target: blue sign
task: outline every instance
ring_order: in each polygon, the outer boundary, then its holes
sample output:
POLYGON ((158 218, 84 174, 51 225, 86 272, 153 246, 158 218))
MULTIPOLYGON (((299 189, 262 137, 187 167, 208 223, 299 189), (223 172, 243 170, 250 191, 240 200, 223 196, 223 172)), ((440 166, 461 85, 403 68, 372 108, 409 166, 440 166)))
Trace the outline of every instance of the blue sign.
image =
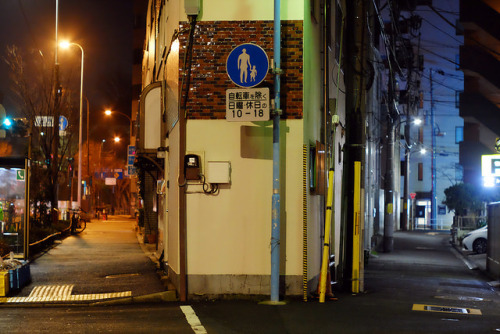
POLYGON ((133 165, 135 160, 135 156, 131 155, 129 155, 128 158, 127 165, 133 165))
POLYGON ((60 116, 59 119, 59 130, 61 131, 65 131, 68 126, 68 121, 66 117, 64 116, 60 116))
POLYGON ((128 175, 131 176, 136 174, 137 172, 137 171, 136 167, 132 166, 128 165, 130 166, 126 166, 128 167, 128 175))
POLYGON ((128 155, 135 155, 136 153, 136 146, 130 145, 128 147, 128 155))
POLYGON ((259 45, 248 43, 246 44, 242 44, 233 49, 229 55, 226 62, 226 67, 227 73, 232 82, 241 87, 246 88, 254 87, 262 82, 266 77, 269 67, 269 61, 266 53, 259 45))

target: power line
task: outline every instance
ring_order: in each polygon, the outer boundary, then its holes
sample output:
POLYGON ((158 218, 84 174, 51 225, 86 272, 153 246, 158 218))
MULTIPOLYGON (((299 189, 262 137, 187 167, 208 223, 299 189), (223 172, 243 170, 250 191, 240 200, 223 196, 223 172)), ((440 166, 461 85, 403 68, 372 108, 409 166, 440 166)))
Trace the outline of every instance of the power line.
POLYGON ((440 54, 423 47, 422 48, 422 49, 431 54, 437 57, 447 61, 448 62, 456 66, 457 66, 461 65, 455 61, 441 55, 440 54))
POLYGON ((433 27, 439 31, 443 33, 457 42, 461 44, 463 43, 462 41, 458 39, 454 36, 450 34, 434 24, 432 22, 425 18, 423 18, 423 20, 433 27))

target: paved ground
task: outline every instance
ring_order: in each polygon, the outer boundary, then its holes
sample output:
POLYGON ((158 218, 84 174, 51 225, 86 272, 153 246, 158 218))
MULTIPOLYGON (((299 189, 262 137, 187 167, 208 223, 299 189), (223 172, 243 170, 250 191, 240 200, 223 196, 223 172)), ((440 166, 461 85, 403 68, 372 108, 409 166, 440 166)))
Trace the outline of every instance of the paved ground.
MULTIPOLYGON (((208 333, 385 333, 487 333, 500 332, 500 296, 497 290, 489 284, 490 279, 477 269, 473 270, 469 269, 464 262, 464 257, 449 245, 449 233, 415 232, 396 232, 394 252, 377 254, 371 257, 365 271, 365 292, 355 295, 343 291, 336 292, 339 301, 331 301, 321 304, 316 300, 304 302, 299 299, 289 299, 284 306, 259 305, 254 301, 207 301, 190 303, 208 333)), ((473 256, 475 261, 480 262, 484 256, 473 256)))
MULTIPOLYGON (((81 308, 77 311, 71 306, 61 310, 60 315, 64 319, 64 310, 72 311, 78 319, 87 319, 90 313, 111 314, 134 310, 145 317, 133 319, 135 328, 144 328, 140 332, 150 332, 151 328, 171 328, 188 322, 194 332, 223 333, 446 333, 487 333, 500 332, 500 292, 481 269, 485 267, 485 256, 459 252, 449 245, 449 233, 421 232, 395 232, 394 252, 372 254, 365 269, 364 293, 353 294, 343 291, 336 291, 339 300, 321 304, 315 299, 305 302, 298 298, 287 298, 284 306, 261 305, 257 300, 204 300, 202 296, 185 304, 180 303, 156 304, 146 303, 151 299, 143 299, 141 304, 124 305, 119 304, 112 308, 81 308)), ((110 293, 138 296, 150 296, 164 293, 164 288, 156 272, 156 267, 140 245, 134 230, 135 221, 121 217, 115 217, 108 221, 93 221, 82 234, 70 237, 31 263, 32 283, 23 289, 19 295, 24 298, 39 294, 73 303, 83 300, 81 296, 95 295, 95 300, 103 300, 110 293), (46 290, 45 285, 58 286, 58 290, 46 290)), ((26 312, 17 312, 15 307, 8 315, 9 319, 28 316, 26 312)), ((120 332, 131 332, 129 325, 113 322, 120 332)), ((62 325, 58 322, 45 324, 55 331, 62 325)), ((102 318, 102 328, 106 328, 107 319, 102 318)), ((84 325, 81 332, 86 332, 88 328, 84 325)), ((37 303, 38 307, 50 304, 37 303)), ((37 314, 43 315, 43 307, 37 314)))
POLYGON ((92 220, 82 233, 68 237, 45 253, 40 255, 30 263, 32 283, 25 287, 15 296, 24 297, 17 301, 25 302, 28 296, 37 297, 36 301, 50 301, 59 299, 61 301, 77 301, 102 300, 110 298, 146 295, 165 291, 153 262, 147 255, 147 250, 139 243, 135 228, 135 220, 130 219, 126 216, 111 216, 109 220, 92 220))

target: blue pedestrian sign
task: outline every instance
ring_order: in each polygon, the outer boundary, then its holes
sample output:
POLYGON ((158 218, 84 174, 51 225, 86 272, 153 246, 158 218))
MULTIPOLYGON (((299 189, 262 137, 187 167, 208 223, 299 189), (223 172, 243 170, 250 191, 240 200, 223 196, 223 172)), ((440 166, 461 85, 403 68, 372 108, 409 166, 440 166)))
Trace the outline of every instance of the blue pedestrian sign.
POLYGON ((227 73, 232 82, 241 87, 246 88, 251 88, 261 83, 266 77, 269 67, 269 61, 266 53, 260 46, 249 43, 242 44, 234 48, 229 55, 226 62, 226 67, 227 73))
POLYGON ((68 125, 68 121, 66 117, 64 116, 60 116, 59 119, 59 130, 61 131, 65 131, 68 125))

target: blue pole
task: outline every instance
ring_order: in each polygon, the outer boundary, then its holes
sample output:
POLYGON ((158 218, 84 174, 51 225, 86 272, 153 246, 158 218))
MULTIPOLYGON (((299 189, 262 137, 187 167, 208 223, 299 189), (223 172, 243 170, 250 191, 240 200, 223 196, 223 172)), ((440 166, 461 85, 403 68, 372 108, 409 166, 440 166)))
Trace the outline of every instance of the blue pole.
POLYGON ((274 0, 274 69, 275 107, 273 121, 273 183, 272 206, 272 224, 271 247, 271 302, 279 302, 279 285, 280 263, 280 137, 280 116, 281 112, 280 107, 280 50, 281 46, 280 39, 281 32, 280 9, 280 0, 274 0))
POLYGON ((431 129, 432 133, 431 142, 432 149, 431 156, 431 183, 432 181, 431 190, 431 229, 436 229, 437 219, 437 208, 436 193, 437 189, 436 170, 436 144, 435 121, 434 107, 433 92, 433 68, 430 71, 430 86, 431 108, 431 129))

